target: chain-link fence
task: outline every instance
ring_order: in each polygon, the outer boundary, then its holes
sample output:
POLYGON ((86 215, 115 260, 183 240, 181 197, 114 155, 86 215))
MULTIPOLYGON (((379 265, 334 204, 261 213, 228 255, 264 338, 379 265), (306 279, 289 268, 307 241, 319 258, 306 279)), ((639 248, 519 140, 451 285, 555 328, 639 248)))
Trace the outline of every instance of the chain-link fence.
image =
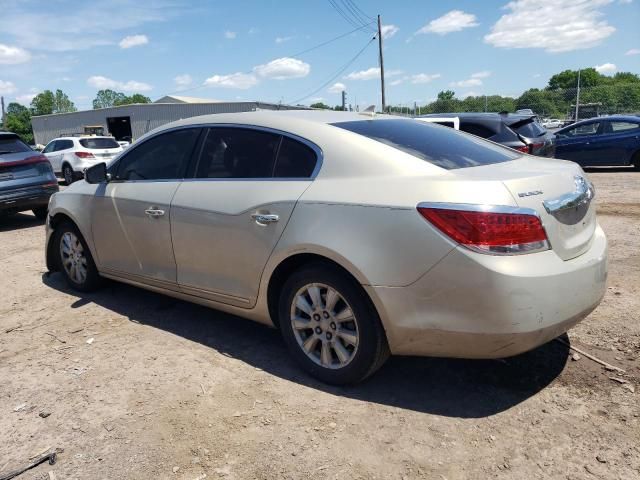
POLYGON ((403 115, 417 115, 433 113, 482 112, 515 112, 519 110, 530 110, 541 118, 556 118, 562 120, 575 120, 577 110, 578 120, 602 115, 623 114, 640 115, 640 83, 629 83, 627 84, 605 85, 592 87, 565 89, 529 89, 517 98, 494 95, 470 96, 462 98, 452 92, 441 92, 435 101, 425 104, 391 106, 389 110, 393 113, 403 115))

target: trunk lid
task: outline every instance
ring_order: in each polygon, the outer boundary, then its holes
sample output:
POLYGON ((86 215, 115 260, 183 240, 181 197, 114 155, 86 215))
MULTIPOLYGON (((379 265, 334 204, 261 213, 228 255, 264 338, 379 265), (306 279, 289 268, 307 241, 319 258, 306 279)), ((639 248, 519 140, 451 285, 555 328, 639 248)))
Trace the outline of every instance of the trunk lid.
POLYGON ((573 162, 543 159, 531 156, 508 162, 467 169, 459 173, 480 179, 501 181, 511 193, 517 206, 535 210, 541 219, 552 248, 561 259, 566 260, 580 256, 588 249, 596 228, 595 204, 592 199, 595 193, 581 168, 573 162))

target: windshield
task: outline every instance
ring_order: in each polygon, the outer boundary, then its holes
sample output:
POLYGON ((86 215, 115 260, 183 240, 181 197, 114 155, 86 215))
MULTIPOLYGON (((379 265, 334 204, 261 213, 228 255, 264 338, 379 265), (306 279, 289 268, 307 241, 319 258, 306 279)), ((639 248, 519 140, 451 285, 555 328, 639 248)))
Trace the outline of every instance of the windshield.
POLYGON ((120 148, 120 146, 115 139, 111 138, 84 138, 79 140, 80 144, 84 147, 90 149, 101 149, 120 148))
POLYGON ((344 122, 331 124, 337 127, 362 135, 390 146, 447 170, 493 164, 513 160, 521 156, 512 150, 467 134, 445 127, 431 125, 420 121, 405 119, 379 119, 344 122))
POLYGON ((17 137, 11 136, 0 136, 0 154, 6 154, 32 151, 32 149, 30 148, 17 137))

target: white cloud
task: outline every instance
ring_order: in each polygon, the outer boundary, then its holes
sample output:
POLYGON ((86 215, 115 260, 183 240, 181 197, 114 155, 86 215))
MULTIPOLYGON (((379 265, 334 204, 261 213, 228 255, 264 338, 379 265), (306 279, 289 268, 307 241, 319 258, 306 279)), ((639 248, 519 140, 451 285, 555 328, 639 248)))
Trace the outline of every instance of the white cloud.
POLYGON ((405 77, 398 79, 394 80, 389 83, 390 86, 397 86, 404 83, 407 79, 407 77, 405 77))
POLYGON ((291 36, 287 36, 285 37, 276 37, 275 42, 277 44, 281 44, 289 41, 293 39, 295 37, 291 36))
POLYGON ((126 49, 138 46, 145 45, 149 43, 149 38, 145 35, 133 35, 131 36, 127 36, 122 39, 119 43, 120 49, 126 49))
POLYGON ((14 84, 10 81, 8 81, 0 80, 0 94, 4 94, 6 95, 14 93, 17 89, 14 84))
POLYGON ((490 71, 481 71, 479 72, 473 73, 471 76, 471 78, 475 78, 480 79, 489 77, 493 73, 490 71))
POLYGON ((619 0, 619 3, 622 4, 630 4, 634 1, 632 0, 619 0))
POLYGON ((154 89, 151 85, 145 83, 132 80, 125 82, 118 81, 102 76, 92 76, 87 79, 87 84, 99 90, 102 89, 107 89, 118 90, 126 92, 145 92, 154 89))
POLYGON ((420 34, 435 33, 440 35, 444 35, 453 32, 461 31, 466 28, 474 27, 479 25, 476 20, 476 16, 473 14, 466 13, 460 10, 452 10, 444 15, 431 21, 416 32, 416 34, 420 34))
MULTIPOLYGON (((377 67, 371 67, 369 69, 351 73, 344 77, 345 79, 354 80, 368 80, 375 79, 380 77, 380 69, 377 67)), ((396 76, 402 74, 402 70, 389 70, 385 72, 385 77, 391 77, 396 76)))
POLYGON ((601 18, 603 14, 597 9, 612 2, 612 0, 556 0, 552 2, 541 2, 537 0, 513 0, 504 7, 510 11, 503 15, 493 26, 491 32, 484 37, 485 42, 496 47, 507 48, 542 48, 549 52, 564 52, 595 47, 616 30, 601 18))
POLYGON ((182 74, 182 75, 175 76, 174 81, 177 87, 181 88, 185 88, 191 85, 193 81, 192 77, 188 74, 182 74))
POLYGON ((226 75, 215 75, 206 79, 204 85, 208 86, 239 89, 248 89, 257 84, 258 80, 254 74, 249 74, 237 72, 237 73, 226 75))
POLYGON ((256 34, 260 32, 260 29, 255 27, 251 27, 248 31, 248 34, 251 35, 256 34))
POLYGON ((387 39, 392 37, 399 31, 399 27, 395 26, 397 25, 389 24, 391 25, 382 25, 381 30, 383 39, 387 39))
POLYGON ((18 103, 29 106, 34 97, 38 94, 34 93, 30 93, 28 94, 20 95, 15 97, 18 103))
POLYGON ((253 70, 259 77, 268 78, 279 80, 306 77, 310 71, 310 65, 300 60, 288 57, 283 57, 271 61, 266 64, 256 66, 253 70))
POLYGON ((225 31, 224 33, 224 37, 227 39, 234 39, 237 37, 237 33, 233 31, 225 31))
POLYGON ((533 75, 533 78, 537 78, 541 77, 541 74, 539 73, 537 73, 533 75))
POLYGON ((18 47, 4 44, 0 44, 0 64, 18 64, 27 62, 31 59, 31 55, 28 51, 18 47))
POLYGON ((635 55, 639 55, 640 53, 640 49, 634 49, 636 48, 628 50, 625 54, 627 56, 635 55))
POLYGON ((332 85, 328 90, 329 93, 339 93, 345 90, 346 90, 346 86, 344 83, 338 82, 332 85))
POLYGON ((610 63, 603 63, 605 64, 593 66, 598 73, 605 74, 612 73, 616 71, 618 67, 614 64, 610 63))
POLYGON ((431 74, 419 73, 421 74, 416 74, 411 76, 410 79, 412 84, 421 84, 428 83, 432 81, 441 77, 441 74, 437 73, 438 74, 431 74))
POLYGON ((458 87, 465 88, 475 86, 479 86, 483 84, 482 80, 477 78, 471 78, 469 79, 468 79, 456 82, 452 82, 450 85, 454 87, 458 87))

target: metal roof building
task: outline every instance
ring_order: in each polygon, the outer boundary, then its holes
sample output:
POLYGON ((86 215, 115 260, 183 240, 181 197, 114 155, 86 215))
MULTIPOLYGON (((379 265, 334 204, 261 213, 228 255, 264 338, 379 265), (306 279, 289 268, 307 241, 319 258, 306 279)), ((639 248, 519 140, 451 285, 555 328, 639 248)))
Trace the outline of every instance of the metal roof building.
POLYGON ((190 97, 172 96, 166 96, 153 103, 145 104, 135 104, 99 109, 60 114, 45 115, 32 117, 32 125, 36 144, 46 144, 51 140, 60 136, 83 132, 85 126, 103 126, 105 134, 109 133, 119 140, 134 140, 151 130, 167 123, 180 119, 209 114, 242 112, 260 110, 277 110, 306 109, 306 107, 282 105, 262 102, 228 102, 190 97))

